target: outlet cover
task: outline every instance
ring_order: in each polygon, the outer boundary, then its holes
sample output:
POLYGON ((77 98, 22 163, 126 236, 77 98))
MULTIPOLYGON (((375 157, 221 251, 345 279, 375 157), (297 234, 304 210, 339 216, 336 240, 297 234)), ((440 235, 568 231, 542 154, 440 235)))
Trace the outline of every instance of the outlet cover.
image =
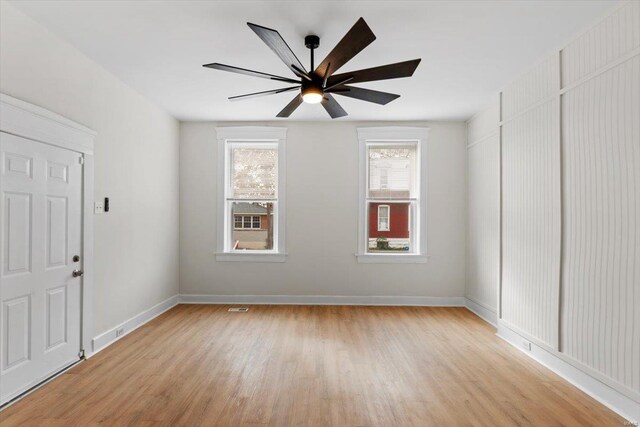
POLYGON ((521 347, 527 351, 531 351, 531 342, 527 340, 522 340, 521 347))
POLYGON ((104 213, 104 202, 102 201, 97 201, 95 202, 94 203, 94 214, 100 214, 104 213))

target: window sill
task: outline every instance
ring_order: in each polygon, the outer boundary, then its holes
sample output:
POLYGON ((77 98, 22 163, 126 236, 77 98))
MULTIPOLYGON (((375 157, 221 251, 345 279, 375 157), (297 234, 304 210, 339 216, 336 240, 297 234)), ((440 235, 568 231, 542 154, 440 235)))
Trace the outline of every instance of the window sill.
POLYGON ((416 254, 356 254, 357 259, 357 263, 370 264, 378 263, 383 264, 404 264, 427 263, 428 255, 416 254))
POLYGON ((281 253, 216 253, 216 261, 221 262, 270 262, 281 263, 286 262, 287 254, 281 253))

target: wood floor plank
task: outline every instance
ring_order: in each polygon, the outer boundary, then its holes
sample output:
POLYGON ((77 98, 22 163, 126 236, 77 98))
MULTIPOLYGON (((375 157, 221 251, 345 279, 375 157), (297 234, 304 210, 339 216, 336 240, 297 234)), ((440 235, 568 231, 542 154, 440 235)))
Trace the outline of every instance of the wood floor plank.
POLYGON ((93 425, 134 426, 437 426, 523 426, 622 425, 625 420, 495 336, 493 329, 464 308, 311 306, 250 306, 249 313, 229 313, 225 305, 179 305, 17 402, 0 412, 1 426, 89 426, 93 425))

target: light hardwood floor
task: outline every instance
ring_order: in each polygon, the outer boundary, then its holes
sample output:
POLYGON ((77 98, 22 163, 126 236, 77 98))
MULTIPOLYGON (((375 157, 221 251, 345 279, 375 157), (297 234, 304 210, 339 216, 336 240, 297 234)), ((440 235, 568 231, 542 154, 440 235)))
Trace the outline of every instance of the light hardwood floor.
POLYGON ((265 425, 358 426, 456 426, 461 425, 508 426, 523 425, 556 426, 623 426, 623 419, 495 336, 491 327, 464 308, 309 306, 250 306, 249 313, 228 313, 227 306, 205 305, 179 305, 0 413, 1 427, 32 425, 62 426, 117 425, 265 425))

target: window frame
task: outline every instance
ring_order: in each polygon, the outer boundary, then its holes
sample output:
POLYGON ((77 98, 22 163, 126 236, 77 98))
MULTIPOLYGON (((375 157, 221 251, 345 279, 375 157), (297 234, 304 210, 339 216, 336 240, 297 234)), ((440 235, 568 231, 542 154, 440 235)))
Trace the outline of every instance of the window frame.
POLYGON ((429 128, 417 127, 397 127, 370 127, 357 129, 359 149, 359 189, 358 250, 356 254, 358 263, 425 263, 427 259, 427 166, 427 144, 429 128), (369 221, 368 206, 370 202, 367 193, 368 189, 369 173, 368 148, 374 145, 392 145, 395 144, 416 144, 416 175, 417 196, 415 200, 415 208, 410 210, 410 218, 415 218, 415 226, 409 225, 412 252, 404 253, 374 253, 368 252, 368 239, 369 221))
MULTIPOLYGON (((218 143, 217 157, 217 236, 216 261, 273 262, 285 262, 287 257, 285 236, 286 212, 286 138, 287 128, 283 127, 242 126, 244 127, 220 127, 216 128, 217 139, 218 143), (231 208, 233 200, 228 197, 228 191, 231 178, 230 161, 230 154, 232 149, 239 146, 250 148, 265 148, 272 147, 277 149, 278 157, 277 165, 278 172, 276 198, 268 200, 274 202, 273 225, 273 232, 274 248, 267 250, 234 250, 231 246, 231 234, 235 226, 235 220, 231 208)), ((265 201, 261 200, 242 199, 246 202, 265 201)))

